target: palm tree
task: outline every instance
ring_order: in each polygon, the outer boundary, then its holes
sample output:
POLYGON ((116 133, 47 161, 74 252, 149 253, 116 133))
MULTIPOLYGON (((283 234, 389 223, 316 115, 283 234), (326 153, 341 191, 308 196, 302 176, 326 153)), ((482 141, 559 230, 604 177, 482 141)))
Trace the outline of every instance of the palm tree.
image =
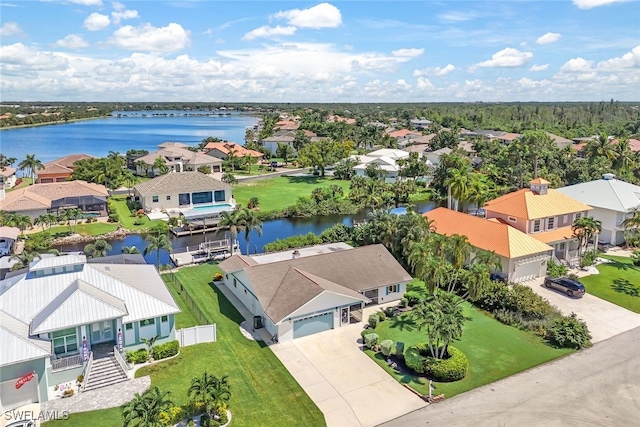
MULTIPOLYGON (((640 206, 632 209, 629 213, 631 213, 631 216, 627 217, 621 224, 624 230, 625 237, 625 241, 628 241, 630 235, 632 231, 636 230, 640 225, 640 206)), ((628 242, 627 245, 628 247, 628 242)))
POLYGON ((158 170, 158 174, 161 175, 167 174, 170 170, 171 169, 167 166, 166 162, 163 157, 157 157, 154 161, 153 166, 152 164, 152 169, 155 173, 156 170, 158 170))
POLYGON ((614 160, 616 156, 614 148, 609 140, 607 134, 603 133, 598 136, 598 138, 588 142, 585 147, 584 150, 587 158, 591 161, 598 157, 603 157, 610 161, 614 160))
POLYGON ((33 224, 34 226, 41 225, 44 233, 45 229, 45 225, 49 224, 49 214, 41 214, 34 219, 33 224))
POLYGON ((17 213, 16 213, 12 215, 11 224, 12 225, 20 229, 22 235, 24 235, 24 231, 29 227, 33 224, 32 223, 31 219, 28 215, 24 215, 17 213))
POLYGON ((411 315, 419 330, 425 329, 427 334, 429 349, 431 356, 442 359, 447 355, 447 350, 451 341, 459 339, 462 336, 463 328, 466 319, 463 313, 463 307, 460 303, 461 300, 454 294, 446 292, 439 291, 434 294, 432 299, 424 302, 414 308, 411 315))
POLYGON ((43 163, 39 160, 35 158, 35 154, 27 154, 24 160, 18 164, 19 169, 24 171, 28 171, 31 179, 31 184, 35 183, 34 182, 34 178, 36 171, 44 168, 43 163))
POLYGON ((448 195, 448 208, 453 210, 451 197, 455 199, 455 210, 459 210, 459 202, 465 200, 468 194, 471 181, 471 169, 469 166, 459 169, 450 169, 448 172, 448 176, 444 183, 447 187, 448 195))
POLYGON ((4 170, 8 167, 13 165, 17 160, 16 158, 12 157, 6 157, 4 154, 0 153, 0 170, 4 170))
MULTIPOLYGON (((574 233, 578 238, 579 243, 578 252, 578 256, 581 256, 582 250, 587 248, 589 240, 591 240, 594 235, 598 235, 602 229, 601 221, 595 219, 591 217, 582 217, 575 220, 571 228, 574 233)), ((594 248, 598 246, 594 240, 594 248)))
POLYGON ((129 170, 125 170, 122 174, 122 178, 125 184, 127 185, 128 191, 129 196, 131 196, 131 192, 132 188, 139 180, 137 176, 133 174, 133 172, 129 170))
POLYGON ((263 235, 262 234, 262 222, 259 218, 257 213, 249 209, 246 208, 242 210, 243 222, 243 226, 245 238, 246 246, 246 254, 249 255, 250 251, 249 243, 251 231, 256 230, 259 236, 263 235))
POLYGON ((108 252, 113 248, 111 246, 106 240, 100 239, 95 242, 91 244, 87 244, 84 248, 84 252, 91 257, 97 258, 98 257, 102 257, 106 256, 108 252))
POLYGON ((629 142, 627 138, 620 138, 618 142, 613 145, 613 149, 615 156, 612 167, 617 171, 626 170, 633 162, 633 152, 630 147, 629 142))
POLYGON ((121 253, 126 254, 140 254, 140 253, 139 249, 135 246, 123 246, 121 249, 121 253))
POLYGON ((123 427, 157 427, 161 425, 161 413, 169 409, 173 404, 169 397, 170 391, 161 392, 157 386, 153 386, 142 394, 136 393, 134 399, 122 406, 123 427))
POLYGON ((160 262, 159 255, 161 250, 165 250, 171 253, 172 249, 171 243, 169 239, 165 233, 160 235, 150 235, 145 239, 150 243, 144 250, 142 255, 146 255, 151 252, 155 250, 156 252, 156 266, 158 270, 160 262))
POLYGON ((202 402, 210 413, 214 413, 220 414, 226 410, 231 394, 230 389, 226 375, 219 378, 209 374, 205 371, 200 378, 192 378, 190 386, 188 390, 189 397, 195 402, 202 402))
POLYGON ((26 250, 19 254, 15 254, 10 257, 10 260, 16 260, 19 262, 13 266, 12 270, 22 269, 28 267, 31 262, 39 255, 37 252, 31 252, 26 250))
POLYGON ((237 209, 231 212, 226 211, 221 214, 222 219, 221 219, 218 226, 224 227, 228 227, 231 235, 231 256, 234 252, 234 244, 237 238, 239 231, 244 230, 244 217, 243 212, 237 209))
POLYGON ((75 226, 77 225, 77 221, 80 216, 82 213, 81 209, 75 208, 69 208, 65 210, 64 210, 61 216, 63 220, 65 220, 69 229, 69 232, 75 231, 75 226), (74 222, 74 227, 72 231, 72 225, 71 221, 73 220, 74 222))

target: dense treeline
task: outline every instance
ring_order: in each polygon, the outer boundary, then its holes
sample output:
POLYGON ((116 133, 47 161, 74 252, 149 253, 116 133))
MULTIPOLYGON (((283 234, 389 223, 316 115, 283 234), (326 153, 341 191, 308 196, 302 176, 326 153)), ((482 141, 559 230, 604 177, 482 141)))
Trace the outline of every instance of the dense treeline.
POLYGON ((0 106, 0 124, 0 128, 19 126, 27 126, 50 123, 62 123, 74 120, 104 117, 111 114, 111 110, 104 107, 99 108, 94 106, 78 104, 70 104, 66 105, 46 103, 41 105, 33 104, 19 104, 17 103, 0 106))

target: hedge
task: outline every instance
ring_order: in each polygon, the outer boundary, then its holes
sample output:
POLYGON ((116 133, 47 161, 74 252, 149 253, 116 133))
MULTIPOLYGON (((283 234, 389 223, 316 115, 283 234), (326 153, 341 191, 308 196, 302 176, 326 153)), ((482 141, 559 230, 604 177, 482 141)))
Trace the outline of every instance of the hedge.
POLYGON ((375 329, 380 321, 380 319, 378 315, 376 314, 371 314, 368 319, 368 323, 370 328, 375 329))
POLYGON ((385 340, 383 340, 380 344, 380 349, 382 354, 387 357, 391 355, 392 350, 393 346, 393 341, 389 339, 385 340))
POLYGON ((367 348, 371 349, 375 346, 377 345, 379 339, 379 335, 375 333, 371 333, 364 335, 364 343, 367 348))
POLYGON ((153 355, 155 360, 159 360, 167 358, 178 354, 179 350, 179 342, 176 340, 159 345, 153 347, 153 355))
POLYGON ((139 364, 140 363, 144 363, 148 361, 149 357, 148 351, 145 349, 139 349, 135 351, 125 351, 125 360, 129 363, 139 364))
POLYGON ((420 343, 409 347, 404 354, 405 363, 407 367, 416 372, 421 374, 424 373, 424 363, 425 357, 422 355, 425 354, 429 351, 428 343, 420 343))
POLYGON ((448 346, 448 357, 444 359, 440 359, 429 356, 429 348, 427 343, 421 343, 409 347, 404 354, 406 366, 418 373, 425 374, 434 380, 444 382, 448 382, 460 380, 466 376, 468 369, 468 360, 462 351, 452 346, 448 346))
POLYGON ((403 296, 403 298, 407 300, 408 306, 412 306, 417 305, 424 301, 424 297, 419 293, 415 291, 407 291, 403 296))

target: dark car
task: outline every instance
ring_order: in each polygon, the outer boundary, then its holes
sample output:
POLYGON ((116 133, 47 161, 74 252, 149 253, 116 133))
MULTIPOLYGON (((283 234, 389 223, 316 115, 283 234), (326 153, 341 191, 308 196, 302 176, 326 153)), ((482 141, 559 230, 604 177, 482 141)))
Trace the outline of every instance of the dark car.
POLYGON ((506 283, 508 278, 504 273, 499 273, 495 272, 497 273, 491 273, 490 276, 490 280, 498 282, 501 282, 506 283))
POLYGON ((585 293, 585 288, 583 284, 576 280, 568 278, 556 278, 546 277, 543 285, 547 288, 555 289, 563 292, 572 297, 582 297, 585 293))

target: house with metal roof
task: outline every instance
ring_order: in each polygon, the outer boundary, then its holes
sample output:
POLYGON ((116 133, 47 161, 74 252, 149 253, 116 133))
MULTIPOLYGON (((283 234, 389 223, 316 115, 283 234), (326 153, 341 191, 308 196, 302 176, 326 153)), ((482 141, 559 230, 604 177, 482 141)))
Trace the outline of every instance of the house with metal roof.
POLYGON ((601 222, 602 228, 597 240, 606 244, 619 245, 625 242, 625 229, 622 224, 627 219, 632 217, 640 207, 640 186, 616 179, 615 175, 607 172, 601 179, 559 188, 556 191, 594 207, 588 215, 601 222))
POLYGON ((145 347, 143 340, 158 336, 157 344, 175 340, 174 316, 180 310, 153 265, 88 263, 83 255, 64 255, 62 256, 41 258, 31 263, 28 269, 0 281, 0 399, 2 407, 6 410, 34 402, 44 402, 51 398, 52 388, 57 384, 75 382, 79 374, 88 379, 86 389, 110 385, 127 379, 126 370, 122 355, 124 351, 145 347), (92 368, 103 362, 107 363, 99 373, 92 372, 92 368))
POLYGON ((518 190, 489 201, 484 207, 487 219, 496 219, 554 248, 553 257, 555 261, 563 260, 569 262, 576 262, 577 258, 579 242, 571 227, 576 219, 587 215, 593 207, 549 187, 550 183, 542 178, 536 178, 530 182, 530 187, 518 190))
POLYGON ((436 233, 447 236, 457 235, 465 236, 470 244, 477 249, 493 252, 499 257, 503 272, 510 282, 516 283, 534 279, 545 276, 547 264, 551 257, 552 247, 496 219, 487 220, 479 217, 439 207, 422 215, 433 222, 436 233))
POLYGON ((364 304, 377 304, 399 300, 406 290, 406 285, 412 278, 387 250, 383 245, 372 245, 354 248, 343 243, 334 243, 296 250, 258 256, 245 256, 237 254, 218 264, 224 274, 224 284, 238 299, 245 309, 258 318, 271 335, 276 336, 282 342, 362 321, 362 312, 364 304))

